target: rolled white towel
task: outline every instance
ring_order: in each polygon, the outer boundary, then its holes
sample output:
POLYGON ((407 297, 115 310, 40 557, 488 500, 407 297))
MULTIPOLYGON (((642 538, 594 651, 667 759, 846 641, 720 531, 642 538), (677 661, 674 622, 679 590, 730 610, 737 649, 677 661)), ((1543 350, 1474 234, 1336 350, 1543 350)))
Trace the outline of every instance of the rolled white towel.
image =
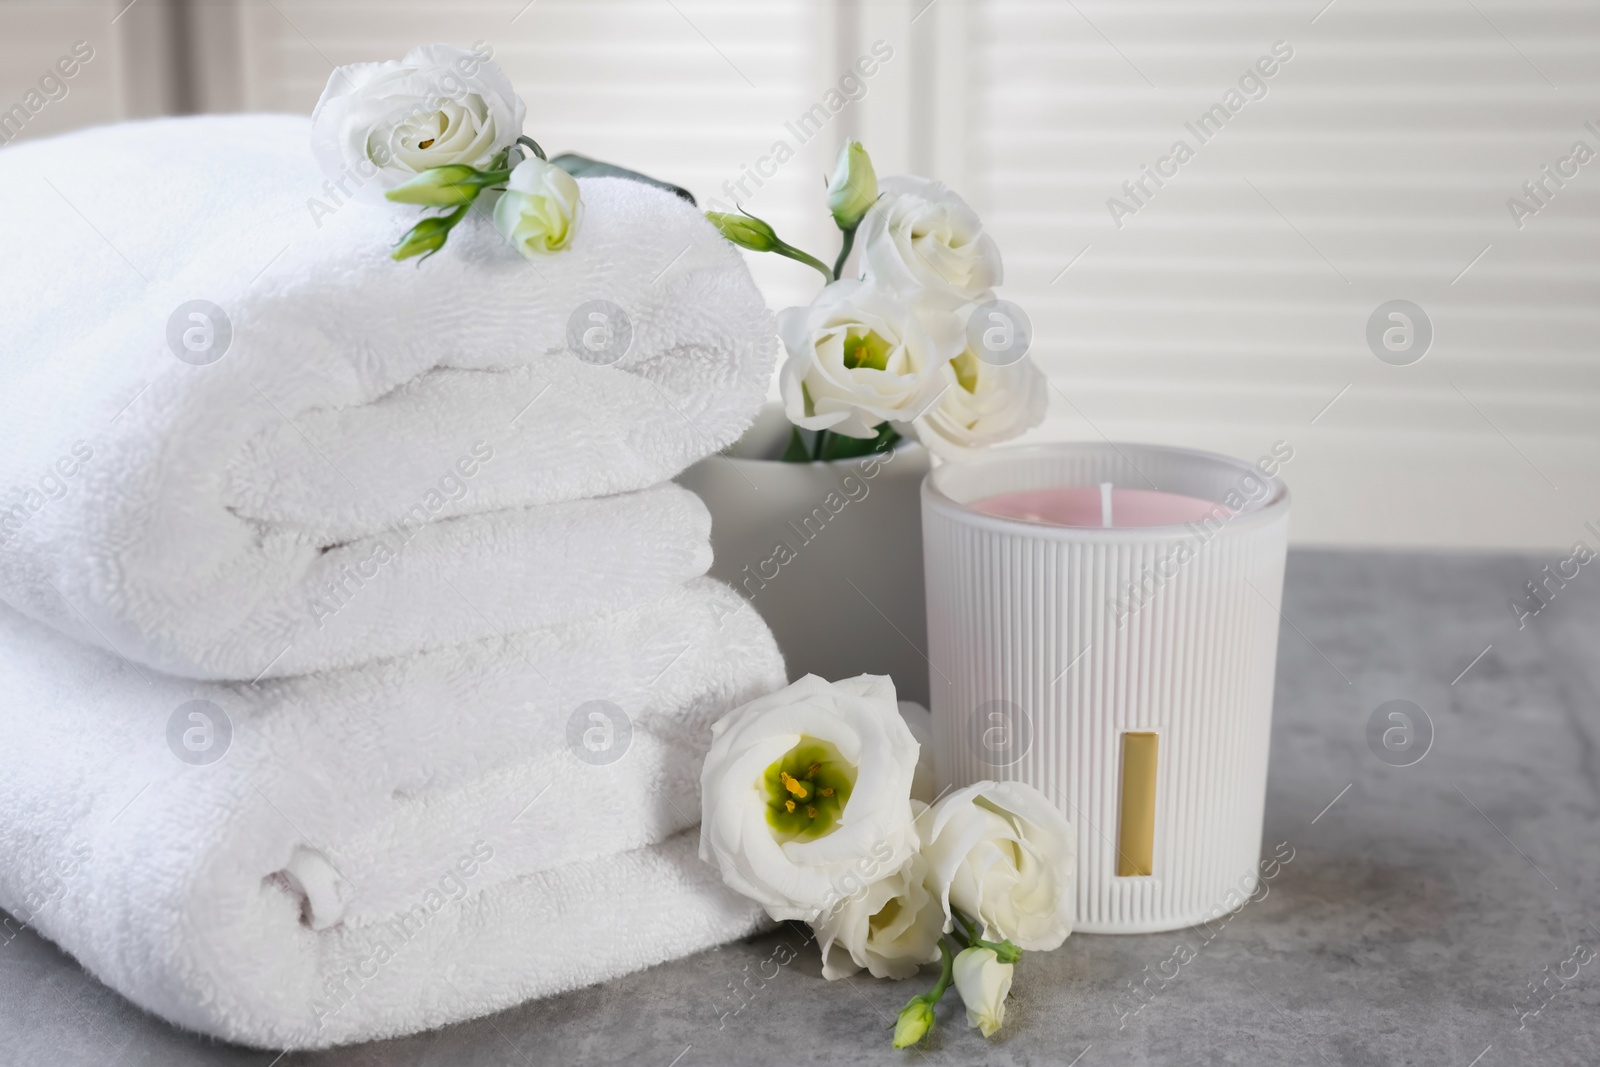
POLYGON ((707 946, 747 929, 753 915, 693 860, 693 845, 644 852, 698 822, 698 770, 710 740, 710 724, 728 709, 784 684, 781 659, 764 623, 740 596, 706 578, 654 602, 575 624, 404 657, 350 670, 249 685, 192 684, 158 675, 147 681, 118 659, 0 608, 0 742, 9 770, 0 777, 0 905, 75 955, 90 971, 140 1005, 181 1025, 252 1045, 305 1047, 365 1039, 460 1019, 707 946), (336 992, 359 964, 359 991, 336 992), (372 961, 385 940, 397 958, 372 961), (395 943, 409 924, 423 932, 395 943))
POLYGON ((583 215, 571 248, 534 263, 521 258, 481 216, 468 217, 433 259, 393 263, 387 250, 422 214, 414 207, 349 203, 313 165, 307 120, 281 116, 217 116, 110 126, 17 146, 0 154, 0 190, 9 202, 6 256, 0 258, 0 307, 8 327, 0 368, 8 414, 0 423, 0 599, 68 632, 173 672, 213 678, 221 668, 161 634, 165 619, 208 616, 220 598, 238 601, 236 615, 315 567, 322 553, 426 516, 429 521, 618 493, 657 484, 737 438, 762 402, 776 349, 769 316, 740 256, 689 204, 655 188, 619 179, 582 179, 583 215), (621 321, 596 301, 622 309, 631 327, 626 353, 591 351, 582 338, 602 314, 616 339, 621 321))

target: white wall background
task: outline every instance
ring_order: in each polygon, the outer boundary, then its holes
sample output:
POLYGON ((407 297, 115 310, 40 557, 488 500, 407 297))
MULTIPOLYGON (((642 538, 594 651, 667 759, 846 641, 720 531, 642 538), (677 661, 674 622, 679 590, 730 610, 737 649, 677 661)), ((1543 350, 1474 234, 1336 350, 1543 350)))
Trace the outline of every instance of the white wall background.
MULTIPOLYGON (((820 186, 841 141, 861 135, 884 172, 909 169, 946 179, 983 213, 1007 257, 1006 295, 1031 313, 1039 357, 1055 384, 1051 419, 1038 438, 1154 439, 1256 457, 1280 439, 1294 445, 1295 538, 1301 544, 1568 547, 1600 513, 1600 159, 1578 169, 1519 229, 1506 204, 1581 139, 1599 154, 1600 9, 1595 2, 1103 0, 505 0, 444 3, 409 0, 62 0, 0 3, 0 108, 15 102, 76 39, 93 41, 98 58, 27 126, 27 136, 168 110, 310 110, 333 64, 398 56, 415 42, 488 40, 529 105, 528 132, 553 150, 573 149, 665 176, 712 198, 782 139, 798 154, 743 201, 797 244, 832 251, 820 186), (1408 367, 1379 362, 1364 340, 1369 315, 1395 297, 1421 305, 1435 330, 1428 355, 1408 367), (806 111, 880 38, 896 51, 851 102, 805 145, 784 125, 806 111), (1280 40, 1294 56, 1203 146, 1187 128, 1280 40), (1106 203, 1182 137, 1196 155, 1117 227, 1106 203)), ((807 268, 768 257, 751 261, 774 307, 807 300, 817 284, 807 268)))

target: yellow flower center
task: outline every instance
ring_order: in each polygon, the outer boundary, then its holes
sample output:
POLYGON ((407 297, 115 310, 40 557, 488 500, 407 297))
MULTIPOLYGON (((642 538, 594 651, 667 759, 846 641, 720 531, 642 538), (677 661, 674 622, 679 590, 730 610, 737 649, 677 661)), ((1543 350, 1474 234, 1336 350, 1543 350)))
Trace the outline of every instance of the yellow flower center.
POLYGON ((835 829, 854 785, 856 769, 842 758, 835 746, 823 740, 802 735, 799 743, 766 769, 762 776, 767 798, 767 820, 780 840, 811 839, 820 838, 835 829))
POLYGON ((953 359, 951 364, 960 387, 969 393, 977 393, 979 368, 977 356, 968 348, 953 359))
POLYGON ((863 367, 878 370, 886 370, 891 348, 890 343, 873 331, 852 327, 847 332, 843 342, 843 363, 848 370, 863 367))
POLYGON ((879 911, 869 918, 869 930, 875 933, 880 932, 887 928, 898 918, 901 908, 900 898, 890 898, 879 911))

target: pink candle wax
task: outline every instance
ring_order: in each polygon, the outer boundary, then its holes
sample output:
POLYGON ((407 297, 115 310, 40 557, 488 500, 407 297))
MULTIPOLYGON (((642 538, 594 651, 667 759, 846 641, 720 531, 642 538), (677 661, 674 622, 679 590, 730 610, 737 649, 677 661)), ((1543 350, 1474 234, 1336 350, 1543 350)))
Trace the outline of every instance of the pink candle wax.
POLYGON ((1229 516, 1233 511, 1219 503, 1186 495, 1145 489, 1112 487, 1107 485, 1070 486, 1005 493, 976 500, 971 506, 981 512, 997 516, 1064 527, 1121 528, 1175 525, 1229 516))

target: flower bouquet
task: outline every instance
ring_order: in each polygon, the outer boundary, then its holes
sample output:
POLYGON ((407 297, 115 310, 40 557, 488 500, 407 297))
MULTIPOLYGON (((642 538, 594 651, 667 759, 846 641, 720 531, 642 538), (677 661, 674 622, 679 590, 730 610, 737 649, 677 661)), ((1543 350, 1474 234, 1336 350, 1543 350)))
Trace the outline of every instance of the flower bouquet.
POLYGON ((924 964, 940 963, 940 974, 930 991, 911 998, 896 1022, 892 1044, 899 1049, 919 1042, 935 1023, 934 1009, 953 983, 966 1006, 968 1022, 989 1037, 1001 1027, 1014 972, 1023 952, 1057 948, 1071 932, 1077 839, 1063 815, 1037 789, 1019 782, 981 782, 933 797, 927 759, 897 706, 893 684, 886 677, 865 675, 832 684, 812 675, 733 711, 713 726, 713 743, 702 770, 701 858, 717 866, 726 884, 763 906, 772 919, 807 922, 816 935, 825 979, 839 979, 867 970, 873 977, 903 979, 915 976, 924 964))
POLYGON ((999 248, 965 200, 940 182, 914 176, 877 177, 869 156, 858 140, 843 147, 828 187, 828 208, 842 241, 832 266, 781 239, 767 222, 746 213, 707 212, 707 218, 739 247, 778 254, 811 266, 824 276, 825 285, 809 306, 785 309, 778 318, 788 359, 779 379, 785 410, 793 426, 785 462, 832 460, 885 451, 910 434, 938 456, 951 460, 1017 436, 1042 422, 1046 406, 1046 379, 1028 356, 1032 327, 1021 310, 993 293, 1003 274, 999 248), (844 279, 843 272, 859 242, 860 276, 844 279))

